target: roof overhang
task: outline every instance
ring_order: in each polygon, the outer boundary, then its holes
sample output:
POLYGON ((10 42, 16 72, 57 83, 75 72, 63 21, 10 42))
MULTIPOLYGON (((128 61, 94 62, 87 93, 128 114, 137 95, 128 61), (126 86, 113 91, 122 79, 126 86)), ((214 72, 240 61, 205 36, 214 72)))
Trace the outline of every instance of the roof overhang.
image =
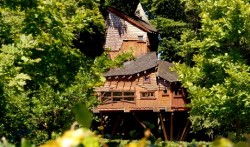
POLYGON ((133 18, 111 7, 109 7, 108 10, 110 12, 127 21, 136 26, 142 30, 146 32, 156 34, 157 32, 157 30, 150 24, 138 18, 134 17, 133 18))

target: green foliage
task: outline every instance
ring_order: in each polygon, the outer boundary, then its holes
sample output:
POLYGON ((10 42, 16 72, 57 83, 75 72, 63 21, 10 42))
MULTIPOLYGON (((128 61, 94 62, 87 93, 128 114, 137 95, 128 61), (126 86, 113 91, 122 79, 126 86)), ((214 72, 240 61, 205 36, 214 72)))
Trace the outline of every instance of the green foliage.
MULTIPOLYGON (((196 141, 190 142, 180 142, 164 141, 158 140, 154 143, 147 140, 149 136, 144 135, 146 136, 139 140, 110 140, 104 139, 85 128, 78 128, 80 129, 73 130, 69 130, 63 133, 63 135, 54 140, 52 140, 40 146, 43 147, 52 147, 70 146, 74 147, 83 145, 84 146, 93 146, 91 147, 107 146, 126 147, 124 146, 131 147, 145 147, 149 146, 164 147, 177 147, 184 146, 182 147, 193 146, 193 147, 200 146, 207 146, 211 144, 212 143, 204 142, 194 142, 196 141)), ((32 147, 35 145, 30 144, 28 141, 23 139, 21 145, 21 147, 32 147)), ((0 145, 4 147, 15 147, 15 146, 9 143, 6 140, 2 142, 0 140, 0 145)), ((229 142, 232 144, 229 140, 222 138, 225 140, 219 140, 212 144, 214 144, 221 145, 226 143, 229 142)), ((243 143, 247 144, 246 142, 243 143)))
POLYGON ((187 30, 192 30, 197 29, 196 22, 192 19, 197 17, 195 13, 190 13, 186 11, 185 3, 179 0, 143 0, 141 5, 145 6, 146 10, 151 22, 156 28, 160 34, 159 39, 160 39, 158 51, 162 60, 173 61, 184 61, 183 57, 179 55, 180 50, 181 46, 180 42, 181 38, 181 34, 187 30))
POLYGON ((236 133, 236 139, 241 138, 244 133, 249 133, 250 131, 249 121, 250 117, 250 89, 250 80, 249 47, 249 26, 250 24, 248 20, 250 15, 249 6, 249 2, 242 0, 233 1, 229 0, 220 0, 218 1, 203 1, 195 3, 199 6, 201 12, 200 15, 202 25, 199 35, 189 31, 182 35, 182 39, 183 43, 182 48, 181 55, 191 57, 185 64, 177 64, 176 70, 179 74, 179 78, 182 82, 183 86, 187 88, 191 99, 189 106, 191 108, 190 115, 194 130, 207 129, 210 135, 217 134, 226 135, 233 132, 236 133))
POLYGON ((107 52, 105 52, 100 56, 96 58, 94 64, 96 68, 100 70, 99 72, 103 73, 108 71, 111 68, 121 67, 125 61, 135 60, 134 59, 134 55, 133 57, 132 51, 127 51, 129 52, 124 52, 120 54, 117 55, 114 59, 113 61, 109 56, 107 52))
POLYGON ((94 64, 94 60, 87 57, 78 49, 74 47, 73 42, 77 37, 78 32, 84 32, 90 34, 94 34, 96 30, 103 32, 104 26, 104 20, 98 8, 99 6, 96 2, 92 1, 66 0, 51 0, 22 1, 16 0, 12 1, 6 0, 1 2, 0 15, 0 108, 0 136, 4 136, 11 142, 19 142, 24 137, 36 144, 40 144, 61 134, 60 133, 69 128, 74 119, 74 116, 71 110, 75 104, 80 102, 85 104, 89 108, 96 104, 96 99, 93 95, 93 87, 101 84, 104 80, 99 69, 94 64))
POLYGON ((139 0, 135 0, 127 2, 129 1, 126 0, 105 0, 107 1, 103 2, 103 5, 107 7, 110 6, 116 8, 116 9, 121 11, 129 15, 133 15, 134 14, 136 9, 139 2, 139 0))
POLYGON ((159 16, 153 20, 152 19, 152 23, 156 26, 157 26, 157 29, 160 33, 160 37, 161 37, 160 41, 160 45, 158 49, 159 54, 160 53, 162 61, 163 60, 174 61, 178 61, 182 60, 181 56, 177 54, 179 52, 180 48, 180 44, 179 39, 180 41, 180 35, 188 28, 188 24, 182 21, 175 21, 171 19, 163 18, 165 17, 159 17, 159 16))

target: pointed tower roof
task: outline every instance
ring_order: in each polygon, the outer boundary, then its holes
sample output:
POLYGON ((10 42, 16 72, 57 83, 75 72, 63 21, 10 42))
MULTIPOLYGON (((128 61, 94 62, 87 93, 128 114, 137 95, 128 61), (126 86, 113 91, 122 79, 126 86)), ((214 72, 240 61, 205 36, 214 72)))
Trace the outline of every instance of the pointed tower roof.
POLYGON ((136 16, 147 23, 150 23, 146 14, 142 7, 141 3, 140 2, 137 6, 136 10, 134 14, 136 16))

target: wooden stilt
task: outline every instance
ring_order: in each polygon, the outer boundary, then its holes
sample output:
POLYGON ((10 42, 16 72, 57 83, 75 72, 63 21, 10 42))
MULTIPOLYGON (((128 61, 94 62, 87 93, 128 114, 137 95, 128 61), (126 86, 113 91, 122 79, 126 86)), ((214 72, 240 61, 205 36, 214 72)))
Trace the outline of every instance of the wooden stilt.
POLYGON ((186 126, 185 125, 185 130, 184 134, 181 139, 184 140, 186 139, 187 135, 189 132, 191 126, 190 125, 190 121, 188 119, 186 126))
MULTIPOLYGON (((123 131, 122 129, 121 134, 125 134, 126 131, 128 131, 128 128, 130 124, 127 122, 125 124, 124 122, 122 128, 123 126, 123 131)), ((125 121, 125 118, 123 118, 123 121, 125 121)))
POLYGON ((100 124, 103 129, 101 129, 101 134, 103 135, 104 134, 104 130, 103 117, 102 113, 100 113, 100 123, 102 124, 100 124))
POLYGON ((167 141, 168 139, 168 138, 165 126, 163 120, 161 112, 159 114, 160 117, 161 127, 163 131, 164 136, 164 140, 167 141))
POLYGON ((114 135, 117 127, 120 122, 121 115, 120 117, 119 113, 114 127, 112 131, 112 137, 114 135))
MULTIPOLYGON (((145 129, 147 129, 146 125, 140 121, 136 115, 135 114, 134 112, 133 115, 138 123, 145 129)), ((154 138, 154 136, 150 130, 151 136, 153 136, 154 138)))
POLYGON ((184 140, 186 139, 190 129, 192 128, 189 126, 186 131, 183 137, 183 141, 184 140))
POLYGON ((145 129, 147 128, 146 125, 141 122, 135 114, 134 112, 133 115, 138 123, 145 129))
POLYGON ((182 131, 181 127, 179 127, 178 134, 176 140, 180 141, 181 135, 181 131, 182 131))
POLYGON ((174 113, 172 112, 170 116, 170 141, 173 141, 173 121, 174 113))
POLYGON ((189 121, 187 120, 186 124, 182 132, 180 139, 180 141, 182 141, 185 133, 189 124, 189 121))

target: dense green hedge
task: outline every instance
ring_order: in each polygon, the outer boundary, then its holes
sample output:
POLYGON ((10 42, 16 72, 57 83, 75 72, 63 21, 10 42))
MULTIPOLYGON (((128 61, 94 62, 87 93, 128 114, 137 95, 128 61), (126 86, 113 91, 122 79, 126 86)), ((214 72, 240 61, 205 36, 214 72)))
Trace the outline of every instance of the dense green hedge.
MULTIPOLYGON (((150 141, 146 141, 146 146, 153 147, 205 147, 210 145, 212 143, 207 142, 197 141, 190 142, 178 141, 157 141, 153 143, 150 141)), ((110 147, 123 147, 127 145, 132 142, 136 142, 136 143, 140 141, 138 140, 139 141, 133 140, 135 141, 127 140, 110 140, 104 139, 104 142, 110 147)))

